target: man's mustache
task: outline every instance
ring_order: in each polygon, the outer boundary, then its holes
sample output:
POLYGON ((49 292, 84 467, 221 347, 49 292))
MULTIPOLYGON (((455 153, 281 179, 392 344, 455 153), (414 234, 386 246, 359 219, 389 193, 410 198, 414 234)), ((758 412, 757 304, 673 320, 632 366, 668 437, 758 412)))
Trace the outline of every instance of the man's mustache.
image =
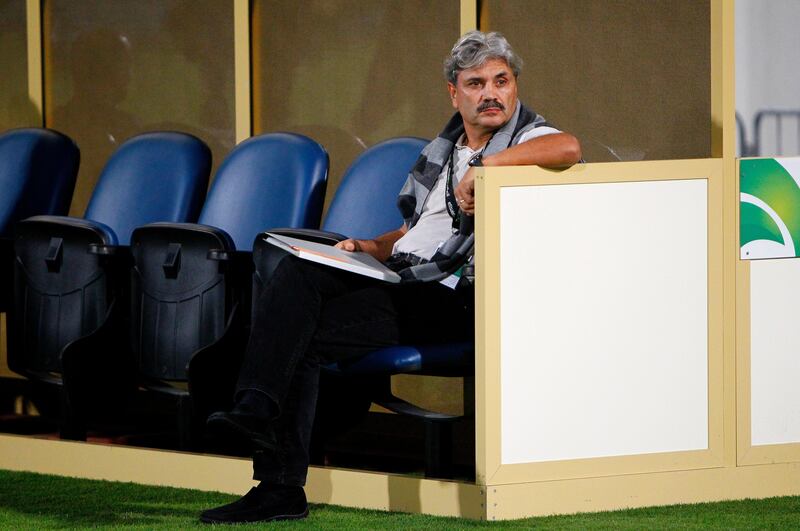
POLYGON ((479 105, 476 112, 482 112, 488 109, 496 108, 502 111, 506 109, 503 104, 496 100, 487 100, 479 105))

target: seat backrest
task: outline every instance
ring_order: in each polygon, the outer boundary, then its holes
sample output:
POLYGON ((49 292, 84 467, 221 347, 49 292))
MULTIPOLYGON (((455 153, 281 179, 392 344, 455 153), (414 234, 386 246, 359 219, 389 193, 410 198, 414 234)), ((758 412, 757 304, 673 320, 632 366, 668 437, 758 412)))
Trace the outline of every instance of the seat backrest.
POLYGON ((218 170, 198 222, 222 229, 230 235, 238 250, 250 250, 257 234, 266 229, 280 227, 292 227, 317 228, 320 220, 326 185, 329 159, 327 152, 316 142, 305 136, 291 133, 269 133, 248 139, 237 146, 228 156, 218 170))
POLYGON ((396 206, 397 196, 414 164, 428 141, 420 138, 408 137, 400 137, 387 140, 369 148, 356 159, 347 170, 337 190, 328 212, 322 228, 327 231, 340 233, 352 238, 369 239, 402 226, 403 220, 396 206))
POLYGON ((195 222, 201 208, 211 163, 211 152, 204 142, 190 134, 175 132, 151 132, 132 137, 120 146, 111 157, 102 171, 85 213, 85 218, 107 225, 115 232, 120 245, 128 245, 133 228, 152 222, 195 222))
POLYGON ((13 226, 16 221, 39 214, 62 215, 67 213, 73 192, 79 164, 79 149, 69 137, 52 130, 33 128, 22 128, 8 131, 0 136, 0 220, 0 237, 11 236, 13 226))

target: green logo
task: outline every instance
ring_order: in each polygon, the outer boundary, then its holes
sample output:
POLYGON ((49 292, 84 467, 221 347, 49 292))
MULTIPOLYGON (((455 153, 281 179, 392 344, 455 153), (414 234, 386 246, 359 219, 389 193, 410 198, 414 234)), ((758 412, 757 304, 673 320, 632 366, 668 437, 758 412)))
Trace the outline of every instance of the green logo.
POLYGON ((742 259, 759 259, 797 257, 800 250, 800 158, 782 158, 780 159, 752 159, 740 161, 740 242, 742 259))

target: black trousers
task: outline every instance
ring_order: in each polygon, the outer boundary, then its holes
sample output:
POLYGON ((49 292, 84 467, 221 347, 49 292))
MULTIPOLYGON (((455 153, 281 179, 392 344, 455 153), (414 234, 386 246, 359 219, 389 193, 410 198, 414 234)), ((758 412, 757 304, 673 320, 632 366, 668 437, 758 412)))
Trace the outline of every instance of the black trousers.
POLYGON ((304 485, 309 461, 309 448, 319 384, 320 366, 329 362, 361 356, 377 348, 399 344, 450 341, 473 337, 474 319, 465 302, 456 292, 438 283, 395 285, 302 260, 286 253, 254 301, 250 336, 237 387, 237 397, 245 390, 263 392, 280 411, 273 424, 278 444, 277 452, 258 452, 254 457, 254 479, 282 485, 304 485))

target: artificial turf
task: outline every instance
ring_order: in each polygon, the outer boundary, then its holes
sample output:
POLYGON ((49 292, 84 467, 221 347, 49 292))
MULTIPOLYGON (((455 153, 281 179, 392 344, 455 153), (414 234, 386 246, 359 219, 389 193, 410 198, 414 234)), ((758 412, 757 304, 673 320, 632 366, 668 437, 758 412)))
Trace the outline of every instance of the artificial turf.
MULTIPOLYGON (((235 500, 236 496, 218 493, 104 481, 96 481, 0 470, 0 529, 66 529, 89 528, 124 529, 185 529, 195 527, 210 528, 199 523, 197 519, 200 510, 235 500)), ((352 509, 326 505, 312 505, 310 516, 306 520, 274 523, 270 526, 280 529, 467 529, 477 528, 533 529, 800 529, 800 496, 750 500, 650 508, 576 515, 546 517, 500 522, 482 522, 459 519, 352 509)))

